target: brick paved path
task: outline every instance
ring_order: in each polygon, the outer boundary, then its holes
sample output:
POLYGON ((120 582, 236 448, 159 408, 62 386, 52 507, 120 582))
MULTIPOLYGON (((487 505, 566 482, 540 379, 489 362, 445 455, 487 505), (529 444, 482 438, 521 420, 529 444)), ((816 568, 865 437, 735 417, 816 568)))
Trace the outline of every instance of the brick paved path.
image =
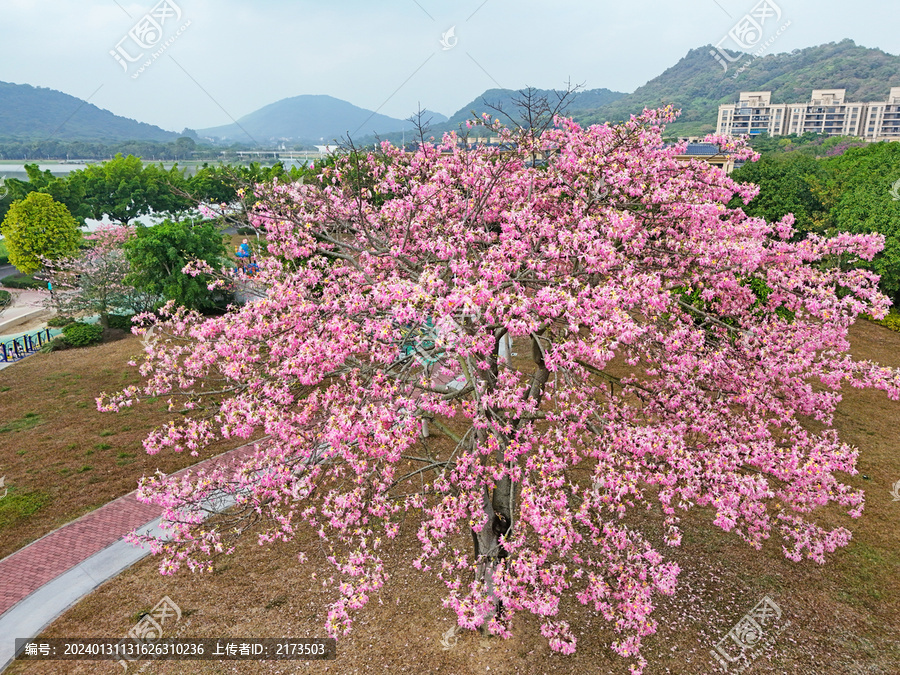
MULTIPOLYGON (((138 502, 135 491, 111 502, 41 538, 0 561, 0 616, 45 584, 78 565, 117 541, 130 532, 151 522, 163 514, 163 508, 138 502)), ((179 471, 177 475, 189 470, 208 469, 218 462, 230 462, 252 453, 254 444, 251 443, 179 471)))

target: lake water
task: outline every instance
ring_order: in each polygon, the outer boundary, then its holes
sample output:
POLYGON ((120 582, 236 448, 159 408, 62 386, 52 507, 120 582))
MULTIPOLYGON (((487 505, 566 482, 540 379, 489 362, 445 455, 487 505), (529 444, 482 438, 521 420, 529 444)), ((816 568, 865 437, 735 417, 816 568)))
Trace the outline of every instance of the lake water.
MULTIPOLYGON (((73 171, 86 168, 88 164, 63 164, 55 163, 38 163, 39 168, 43 171, 49 169, 53 175, 65 175, 73 171)), ((0 173, 17 173, 25 175, 25 163, 20 164, 6 163, 0 163, 0 173)), ((26 162, 30 164, 33 162, 26 162)))

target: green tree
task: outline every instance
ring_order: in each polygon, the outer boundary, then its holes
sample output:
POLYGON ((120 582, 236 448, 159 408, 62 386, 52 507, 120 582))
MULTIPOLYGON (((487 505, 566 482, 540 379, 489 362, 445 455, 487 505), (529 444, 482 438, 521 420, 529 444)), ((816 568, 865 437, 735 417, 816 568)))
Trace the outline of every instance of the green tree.
POLYGON ((221 268, 225 262, 226 250, 222 235, 211 222, 195 222, 189 219, 182 221, 166 220, 152 227, 138 225, 134 237, 123 245, 132 270, 126 281, 145 293, 160 295, 183 306, 203 311, 212 311, 224 308, 230 298, 223 292, 212 292, 206 287, 211 278, 204 274, 193 276, 182 271, 186 264, 194 260, 202 261, 215 269, 221 268))
POLYGON ((85 218, 91 215, 84 206, 83 194, 71 183, 65 177, 53 176, 49 170, 41 171, 37 164, 25 164, 25 170, 28 176, 28 181, 12 178, 5 181, 8 194, 5 199, 0 199, 0 223, 5 216, 12 201, 23 199, 31 192, 42 192, 50 195, 57 201, 65 205, 79 224, 83 227, 85 218))
POLYGON ((900 198, 900 144, 883 142, 848 149, 844 154, 822 161, 823 175, 813 181, 813 191, 827 209, 826 224, 831 231, 844 231, 856 234, 879 233, 885 236, 885 247, 868 266, 881 276, 881 290, 896 301, 900 301, 900 198))
POLYGON ((225 204, 227 208, 221 215, 223 221, 236 228, 253 227, 247 215, 250 208, 257 201, 254 192, 255 186, 263 183, 268 184, 274 180, 296 182, 310 178, 316 174, 320 168, 302 168, 294 166, 287 170, 280 161, 271 166, 263 166, 255 161, 246 166, 212 166, 205 164, 187 181, 188 191, 196 201, 218 205, 225 204))
POLYGON ((191 206, 190 201, 177 194, 177 190, 185 185, 184 173, 176 167, 168 171, 154 165, 144 167, 140 159, 134 155, 123 156, 119 154, 113 159, 100 165, 93 165, 71 174, 69 181, 72 185, 71 189, 80 191, 91 218, 102 220, 104 216, 124 225, 141 216, 153 212, 173 215, 188 210, 191 206))
POLYGON ((760 185, 760 194, 748 205, 744 207, 738 198, 730 204, 734 208, 741 206, 748 215, 763 218, 770 222, 777 221, 790 212, 796 217, 796 228, 802 232, 821 230, 827 209, 813 190, 811 182, 824 175, 821 163, 812 157, 797 152, 764 156, 757 162, 750 162, 733 172, 732 177, 738 181, 760 185))
POLYGON ((81 236, 77 223, 66 206, 54 200, 51 195, 38 192, 30 192, 25 198, 12 203, 0 227, 9 253, 9 261, 21 271, 28 274, 38 271, 42 266, 44 260, 53 260, 70 254, 78 248, 81 236))
POLYGON ((195 206, 193 199, 188 196, 190 189, 190 183, 183 170, 176 165, 167 171, 160 165, 149 165, 143 169, 148 183, 156 182, 158 188, 153 195, 149 202, 152 212, 158 214, 164 214, 173 219, 177 220, 188 212, 193 211, 195 206))
POLYGON ((91 215, 84 206, 84 196, 76 184, 71 183, 66 177, 55 176, 48 170, 41 171, 37 164, 26 164, 25 168, 28 178, 29 191, 35 191, 49 194, 57 201, 65 205, 79 224, 83 226, 85 219, 91 215))
POLYGON ((182 136, 175 141, 174 146, 180 157, 189 157, 192 152, 196 149, 196 143, 194 139, 186 136, 182 136))
POLYGON ((25 198, 29 192, 33 191, 28 182, 14 178, 4 178, 0 191, 0 220, 1 223, 5 217, 11 204, 15 201, 25 198))
POLYGON ((237 167, 213 166, 205 163, 188 180, 190 193, 197 199, 206 202, 230 204, 237 200, 237 189, 235 185, 237 174, 237 167))

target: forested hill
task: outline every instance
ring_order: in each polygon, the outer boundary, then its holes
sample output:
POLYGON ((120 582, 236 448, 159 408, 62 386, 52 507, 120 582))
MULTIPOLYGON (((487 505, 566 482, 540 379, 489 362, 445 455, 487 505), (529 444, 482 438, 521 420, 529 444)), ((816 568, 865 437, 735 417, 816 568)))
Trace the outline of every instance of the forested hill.
MULTIPOLYGON (((671 103, 682 110, 681 118, 668 129, 669 135, 698 135, 714 131, 719 104, 736 101, 741 91, 771 90, 773 103, 806 102, 814 89, 845 88, 850 101, 885 101, 892 86, 900 86, 900 57, 856 44, 850 39, 786 53, 772 54, 756 59, 748 57, 724 70, 711 54, 712 44, 692 50, 672 67, 629 94, 597 88, 575 94, 566 112, 583 124, 620 121, 647 108, 671 103)), ((127 140, 169 142, 178 138, 179 134, 117 115, 62 92, 25 85, 0 82, 0 141, 40 140, 121 142, 127 140)), ((412 125, 407 121, 387 117, 328 96, 305 95, 281 100, 242 118, 237 125, 201 130, 201 136, 217 136, 252 144, 287 139, 327 143, 350 132, 357 140, 374 140, 374 133, 398 143, 405 137, 408 141, 412 125)), ((455 129, 473 113, 492 112, 488 104, 498 105, 514 115, 513 98, 516 90, 491 89, 461 108, 448 119, 432 114, 432 134, 455 129)), ((555 100, 552 90, 533 90, 537 94, 555 100)))
POLYGON ((851 101, 885 101, 892 86, 900 86, 900 57, 875 49, 859 46, 850 39, 786 53, 767 55, 753 60, 748 58, 724 70, 709 52, 715 48, 711 45, 692 50, 675 65, 633 92, 599 109, 573 113, 579 122, 590 123, 627 119, 630 114, 636 114, 645 108, 672 103, 682 110, 682 116, 668 130, 680 136, 714 132, 719 104, 736 102, 741 91, 771 90, 773 103, 806 102, 814 89, 845 88, 851 101), (749 64, 746 69, 736 74, 743 63, 749 64))
MULTIPOLYGON (((496 111, 488 106, 500 107, 509 114, 514 115, 516 111, 513 101, 518 95, 518 91, 509 89, 489 89, 480 96, 459 109, 442 127, 448 125, 454 129, 458 128, 458 124, 472 118, 474 111, 477 115, 486 112, 496 115, 496 111)), ((574 111, 581 110, 592 111, 626 97, 625 93, 614 91, 604 88, 576 92, 569 102, 568 110, 570 114, 574 111)), ((557 99, 553 91, 536 89, 533 93, 537 96, 545 96, 550 103, 555 103, 557 99)))
POLYGON ((117 142, 130 140, 167 142, 176 140, 179 135, 152 125, 119 116, 75 97, 55 90, 5 82, 0 82, 0 141, 21 140, 43 140, 51 137, 59 141, 92 141, 117 142))
POLYGON ((263 107, 241 118, 237 123, 219 127, 198 130, 199 136, 240 141, 246 143, 270 143, 274 141, 287 140, 326 144, 350 134, 357 138, 362 135, 398 131, 411 127, 409 122, 380 114, 327 95, 302 95, 281 100, 263 107))
MULTIPOLYGON (((447 131, 459 131, 465 121, 486 112, 508 123, 508 119, 498 112, 498 107, 515 120, 519 111, 514 101, 520 97, 520 90, 495 88, 488 90, 462 107, 448 119, 428 113, 422 116, 422 121, 428 123, 429 134, 437 136, 447 131)), ((566 114, 571 115, 582 114, 591 114, 604 106, 620 99, 627 94, 603 88, 575 92, 567 101, 566 114)), ((551 105, 558 101, 557 95, 562 92, 533 88, 532 95, 536 98, 545 97, 551 105)), ((401 140, 401 134, 395 133, 379 134, 379 138, 399 144, 401 140)), ((361 143, 370 143, 376 140, 372 136, 361 139, 361 143)), ((406 140, 415 137, 409 130, 411 125, 407 125, 406 140)))
MULTIPOLYGON (((791 52, 771 54, 755 59, 749 55, 724 70, 710 53, 715 47, 709 45, 691 50, 677 63, 628 95, 602 88, 576 93, 566 112, 582 124, 622 121, 648 107, 653 108, 672 103, 683 112, 678 121, 668 127, 668 135, 700 135, 715 131, 719 104, 736 102, 741 91, 770 90, 774 103, 807 102, 813 89, 844 88, 850 101, 884 101, 892 86, 900 86, 900 57, 877 49, 861 46, 848 39, 791 52)), ((488 106, 500 104, 507 112, 514 112, 513 99, 518 91, 504 89, 490 89, 452 115, 447 122, 432 124, 432 134, 456 129, 475 112, 496 112, 488 106)), ((554 91, 535 90, 536 94, 555 100, 554 91)), ((397 142, 392 134, 386 137, 397 142)))

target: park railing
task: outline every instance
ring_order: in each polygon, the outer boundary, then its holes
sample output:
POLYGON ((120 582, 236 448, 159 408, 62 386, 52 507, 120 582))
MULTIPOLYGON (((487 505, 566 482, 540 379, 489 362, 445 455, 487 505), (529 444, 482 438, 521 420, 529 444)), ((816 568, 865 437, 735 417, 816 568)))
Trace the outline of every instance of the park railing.
POLYGON ((0 362, 12 362, 17 361, 34 352, 38 351, 41 347, 52 339, 51 334, 51 330, 47 328, 32 334, 28 334, 0 343, 0 362))

